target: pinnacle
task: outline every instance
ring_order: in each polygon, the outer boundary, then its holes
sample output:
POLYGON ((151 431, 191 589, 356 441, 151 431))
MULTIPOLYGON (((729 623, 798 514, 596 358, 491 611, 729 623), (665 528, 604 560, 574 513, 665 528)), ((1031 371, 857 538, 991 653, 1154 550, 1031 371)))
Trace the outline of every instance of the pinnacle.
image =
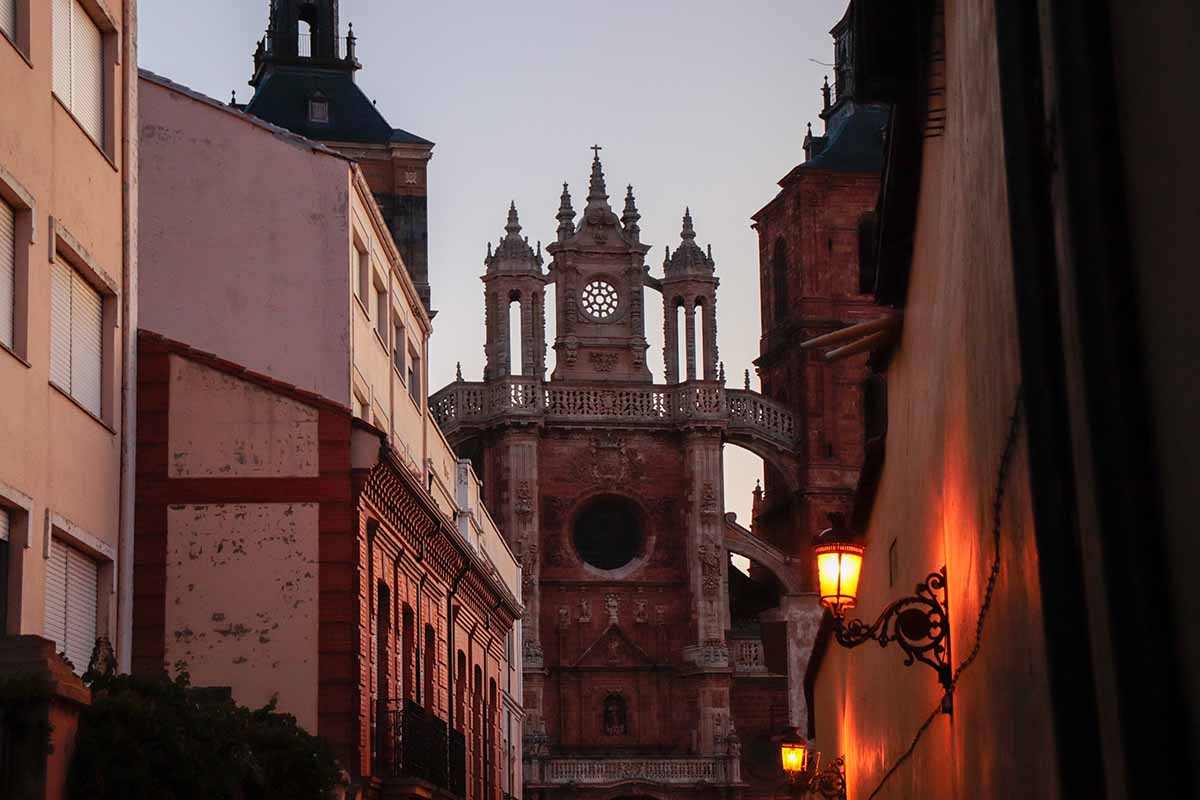
POLYGON ((683 218, 683 226, 681 232, 681 239, 689 241, 694 240, 696 236, 690 211, 690 207, 685 209, 685 214, 683 218))
POLYGON ((592 171, 590 179, 588 200, 589 204, 595 201, 607 201, 608 197, 606 189, 605 180, 602 166, 599 156, 599 146, 595 146, 595 151, 592 167, 592 171))
POLYGON ((515 201, 511 201, 506 228, 506 232, 510 235, 518 235, 522 229, 519 223, 518 213, 515 205, 515 201))

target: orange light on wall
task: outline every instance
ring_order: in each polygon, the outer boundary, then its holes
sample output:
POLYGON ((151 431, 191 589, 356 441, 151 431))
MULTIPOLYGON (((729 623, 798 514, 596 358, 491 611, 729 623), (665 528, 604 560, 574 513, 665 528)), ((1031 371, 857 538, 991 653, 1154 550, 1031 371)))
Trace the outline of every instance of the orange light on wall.
POLYGON ((856 604, 863 557, 865 550, 863 546, 852 541, 852 534, 843 526, 841 515, 830 514, 832 527, 821 533, 814 548, 817 563, 821 603, 831 610, 835 617, 843 616, 844 610, 856 604))

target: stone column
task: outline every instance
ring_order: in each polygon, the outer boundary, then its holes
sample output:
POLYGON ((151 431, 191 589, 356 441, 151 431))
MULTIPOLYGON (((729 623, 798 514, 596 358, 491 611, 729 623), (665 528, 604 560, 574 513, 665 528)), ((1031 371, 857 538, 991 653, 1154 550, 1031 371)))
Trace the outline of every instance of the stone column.
POLYGON ((719 357, 717 339, 716 293, 706 299, 703 309, 704 365, 704 379, 710 381, 718 381, 718 369, 719 357))
POLYGON ((694 302, 689 301, 685 307, 686 345, 686 356, 687 360, 686 369, 687 380, 692 381, 696 379, 696 352, 695 329, 695 306, 694 302))
POLYGON ((664 303, 664 351, 665 381, 668 385, 679 383, 678 342, 678 333, 677 308, 668 298, 664 303))
POLYGON ((786 625, 789 725, 807 731, 808 711, 804 693, 804 678, 823 614, 818 595, 808 593, 782 596, 780 607, 763 614, 763 621, 783 621, 786 625))
POLYGON ((689 573, 695 640, 685 651, 685 656, 699 681, 698 688, 700 726, 697 747, 700 754, 710 756, 723 755, 730 730, 730 658, 725 636, 728 618, 727 555, 723 539, 723 480, 721 438, 717 431, 690 431, 685 434, 684 450, 688 498, 686 523, 689 573))

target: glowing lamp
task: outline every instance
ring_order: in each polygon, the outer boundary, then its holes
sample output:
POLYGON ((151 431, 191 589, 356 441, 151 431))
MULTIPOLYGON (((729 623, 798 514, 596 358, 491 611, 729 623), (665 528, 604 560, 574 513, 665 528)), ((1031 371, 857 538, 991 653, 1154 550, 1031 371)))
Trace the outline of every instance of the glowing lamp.
POLYGON ((814 549, 817 563, 821 603, 830 609, 835 617, 841 617, 846 609, 854 606, 857 598, 859 581, 865 547, 854 542, 852 534, 844 525, 841 514, 829 514, 832 526, 821 533, 814 549))
POLYGON ((808 763, 808 755, 807 745, 804 739, 794 735, 789 735, 782 740, 780 746, 782 766, 785 773, 791 778, 797 777, 807 771, 808 763))

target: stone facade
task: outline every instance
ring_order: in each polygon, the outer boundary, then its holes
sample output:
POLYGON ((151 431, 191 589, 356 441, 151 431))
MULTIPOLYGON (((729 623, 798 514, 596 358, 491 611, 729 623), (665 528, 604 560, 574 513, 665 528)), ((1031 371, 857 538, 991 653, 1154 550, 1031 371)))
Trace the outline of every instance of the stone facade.
MULTIPOLYGON (((505 237, 484 263, 488 366, 482 383, 458 381, 432 396, 433 413, 461 454, 471 457, 484 479, 489 506, 504 510, 499 523, 523 567, 525 702, 525 787, 528 797, 555 799, 651 794, 658 797, 735 797, 753 789, 743 776, 743 742, 749 730, 766 734, 757 702, 769 686, 785 705, 777 711, 779 727, 786 723, 789 681, 800 691, 802 667, 789 678, 780 658, 768 666, 760 633, 735 641, 731 633, 730 541, 763 561, 781 590, 775 604, 815 602, 798 594, 800 582, 784 553, 730 523, 724 512, 722 445, 735 442, 786 465, 794 462, 799 437, 793 413, 756 393, 725 388, 716 352, 716 262, 698 246, 691 212, 685 214, 679 247, 666 258, 662 279, 649 273, 632 186, 619 218, 609 203, 598 153, 579 222, 567 186, 560 199, 558 237, 547 249, 553 261, 544 272, 542 256, 523 239, 515 207, 510 208, 505 237), (669 342, 685 342, 684 363, 667 344, 667 385, 655 384, 646 365, 645 288, 662 292, 669 342), (557 322, 556 367, 546 380, 544 291, 553 282, 557 322), (521 364, 510 363, 512 336, 521 338, 521 364), (674 323, 682 307, 686 329, 674 323)), ((766 767, 761 793, 778 786, 778 770, 766 767)))

